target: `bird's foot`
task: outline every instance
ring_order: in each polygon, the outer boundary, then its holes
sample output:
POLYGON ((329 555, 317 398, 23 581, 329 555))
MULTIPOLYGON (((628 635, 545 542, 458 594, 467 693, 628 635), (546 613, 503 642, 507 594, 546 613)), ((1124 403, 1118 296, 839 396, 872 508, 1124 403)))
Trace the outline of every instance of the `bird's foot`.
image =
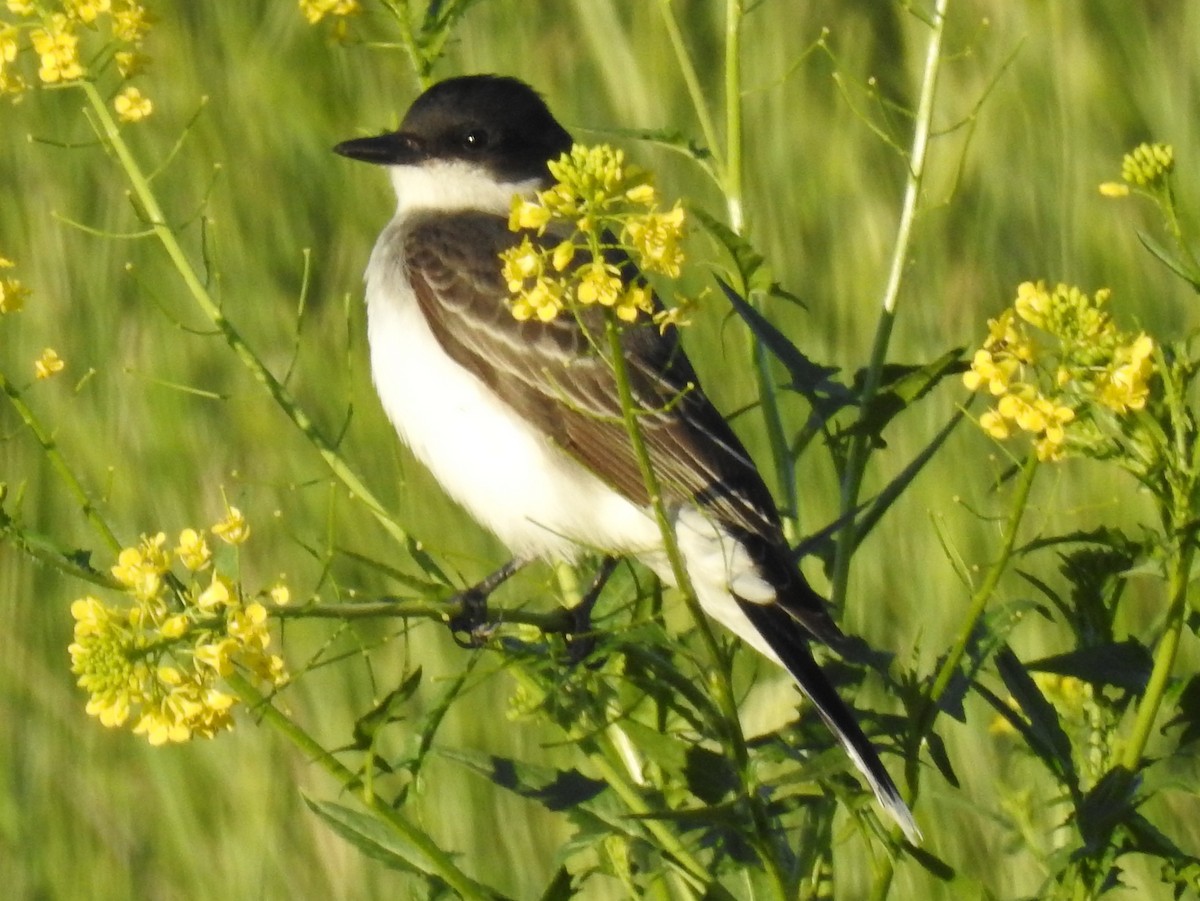
POLYGON ((449 599, 449 603, 458 605, 458 612, 450 617, 448 623, 452 637, 459 646, 470 649, 482 647, 487 643, 498 624, 489 622, 488 613, 488 601, 491 593, 528 562, 521 557, 515 557, 475 585, 460 592, 449 599))
POLYGON ((595 648, 597 641, 591 626, 591 617, 592 611, 599 596, 619 561, 617 557, 605 557, 601 563, 588 589, 579 604, 569 610, 570 623, 566 631, 566 641, 569 663, 574 666, 589 656, 595 648))

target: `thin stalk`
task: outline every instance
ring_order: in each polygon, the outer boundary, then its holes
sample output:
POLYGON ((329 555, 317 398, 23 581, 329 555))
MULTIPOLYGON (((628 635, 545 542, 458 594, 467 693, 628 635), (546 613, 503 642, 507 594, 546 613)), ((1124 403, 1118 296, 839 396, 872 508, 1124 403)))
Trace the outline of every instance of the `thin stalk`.
MULTIPOLYGON (((496 898, 494 891, 471 878, 457 867, 452 858, 430 839, 428 835, 413 825, 388 803, 372 793, 363 792, 362 803, 379 819, 420 852, 438 877, 445 881, 460 897, 485 901, 496 898)), ((241 674, 234 672, 225 681, 254 714, 286 738, 310 760, 315 763, 345 788, 358 783, 357 775, 321 746, 319 742, 265 699, 261 693, 241 674)))
POLYGON ((1139 703, 1132 730, 1124 745, 1121 764, 1131 772, 1137 772, 1167 688, 1176 659, 1185 623, 1190 575, 1196 545, 1190 537, 1174 532, 1174 546, 1178 549, 1169 577, 1169 604, 1166 616, 1166 628, 1155 650, 1153 667, 1144 693, 1139 703))
POLYGON ((716 696, 725 726, 727 743, 731 750, 742 782, 743 792, 755 823, 761 858, 780 898, 786 897, 785 880, 770 849, 770 827, 760 803, 746 783, 749 767, 749 754, 741 728, 740 717, 719 643, 698 600, 677 542, 673 526, 664 506, 660 484, 652 465, 638 419, 640 411, 631 389, 628 367, 621 342, 620 324, 610 310, 605 319, 609 349, 618 391, 623 420, 633 449, 677 588, 681 591, 713 664, 709 686, 716 696))
POLYGON ((25 402, 19 390, 0 371, 0 387, 23 422, 31 431, 49 460, 52 467, 80 507, 90 525, 114 553, 121 549, 121 543, 96 508, 86 490, 62 454, 53 435, 45 429, 30 407, 25 402))
MULTIPOLYGON (((915 119, 909 168, 896 239, 883 298, 882 308, 859 402, 864 417, 878 391, 894 325, 900 286, 908 259, 914 225, 919 209, 933 115, 937 81, 941 62, 941 51, 949 0, 937 0, 930 24, 930 36, 926 54, 919 101, 915 119)), ((842 485, 841 512, 844 517, 857 506, 867 460, 871 449, 871 436, 864 433, 851 439, 842 485)), ((833 594, 836 605, 844 602, 848 584, 850 563, 859 539, 858 529, 851 523, 844 530, 837 544, 833 578, 833 594)))
POLYGON ((699 123, 706 146, 713 157, 713 167, 719 183, 725 185, 725 159, 694 63, 688 50, 672 8, 672 0, 660 0, 659 9, 681 73, 699 123))
MULTIPOLYGON (((920 765, 920 750, 938 715, 938 704, 958 672, 972 637, 1002 576, 1010 562, 1039 463, 1036 453, 1030 452, 1019 474, 1010 510, 1003 527, 1000 553, 990 566, 981 583, 971 597, 966 616, 955 640, 913 718, 913 726, 906 738, 904 799, 910 808, 915 804, 919 791, 920 765)), ((887 897, 894 874, 894 860, 885 857, 879 864, 870 897, 874 901, 882 901, 887 897)))
POLYGON ((744 11, 743 0, 726 0, 724 85, 725 89, 726 139, 725 193, 730 225, 736 233, 741 234, 745 229, 743 199, 743 138, 741 92, 741 24, 744 11))
POLYGON ((385 529, 402 545, 409 543, 409 537, 387 512, 383 505, 350 468, 285 387, 267 368, 224 314, 205 286, 199 274, 187 256, 170 226, 145 175, 133 155, 95 86, 89 82, 80 82, 102 131, 101 136, 114 152, 146 217, 155 236, 160 242, 194 300, 256 379, 263 385, 277 405, 315 448, 333 473, 353 495, 362 501, 385 529))
POLYGON ((936 718, 937 706, 956 674, 976 629, 999 582, 1010 562, 1039 463, 1036 453, 1031 452, 1019 473, 1010 510, 1002 531, 1002 541, 999 554, 989 567, 984 578, 972 596, 965 619, 924 700, 913 731, 913 746, 909 750, 907 765, 908 799, 911 803, 916 797, 917 751, 936 718))
POLYGON ((588 757, 601 779, 619 796, 625 805, 654 837, 668 857, 675 861, 680 873, 693 888, 703 891, 711 887, 714 882, 706 867, 697 860, 663 820, 657 817, 638 789, 627 780, 624 772, 612 764, 610 756, 619 758, 620 754, 607 736, 597 736, 594 740, 600 747, 588 757))

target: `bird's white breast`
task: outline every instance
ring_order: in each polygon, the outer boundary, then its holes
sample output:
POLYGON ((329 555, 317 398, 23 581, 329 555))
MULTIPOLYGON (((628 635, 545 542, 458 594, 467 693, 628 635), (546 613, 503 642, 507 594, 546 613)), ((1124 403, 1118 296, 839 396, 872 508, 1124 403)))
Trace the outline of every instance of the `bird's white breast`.
POLYGON ((651 519, 566 455, 493 394, 483 382, 452 360, 437 342, 420 309, 385 233, 367 271, 368 334, 373 378, 384 409, 403 440, 449 494, 516 553, 570 557, 583 545, 635 553, 655 543, 658 534, 651 519))

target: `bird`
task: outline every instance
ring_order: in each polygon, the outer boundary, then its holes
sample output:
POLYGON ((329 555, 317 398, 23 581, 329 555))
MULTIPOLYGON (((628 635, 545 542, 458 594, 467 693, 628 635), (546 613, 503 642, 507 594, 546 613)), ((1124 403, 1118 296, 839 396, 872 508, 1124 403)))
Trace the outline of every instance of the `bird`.
MULTIPOLYGON (((342 141, 333 150, 342 156, 386 168, 396 195, 395 213, 378 236, 364 274, 372 382, 397 434, 449 495, 505 544, 517 559, 577 559, 584 551, 637 559, 672 586, 676 580, 622 414, 613 366, 597 349, 604 311, 595 307, 545 320, 515 318, 498 256, 521 240, 508 226, 514 196, 528 198, 554 183, 548 165, 573 147, 573 140, 532 86, 512 77, 482 74, 453 77, 436 83, 415 98, 396 131, 342 141)), ((875 749, 812 655, 813 640, 836 646, 845 637, 795 563, 771 494, 742 443, 709 399, 680 343, 677 327, 642 316, 621 330, 620 346, 632 392, 642 409, 638 421, 688 579, 704 612, 789 672, 871 787, 879 803, 914 844, 921 836, 911 813, 875 749)))

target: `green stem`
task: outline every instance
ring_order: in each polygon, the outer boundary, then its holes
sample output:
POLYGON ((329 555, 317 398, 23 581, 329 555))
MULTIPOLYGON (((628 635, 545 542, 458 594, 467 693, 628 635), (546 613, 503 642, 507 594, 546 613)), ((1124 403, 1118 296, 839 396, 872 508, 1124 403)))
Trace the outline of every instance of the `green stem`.
POLYGON ((18 415, 33 434, 45 453, 55 471, 79 505, 90 525, 114 553, 121 549, 121 544, 107 523, 97 510, 86 490, 62 454, 53 435, 45 429, 30 407, 25 402, 19 390, 0 371, 0 389, 5 393, 18 415))
MULTIPOLYGON (((471 878, 457 867, 452 859, 426 833, 415 827, 387 802, 375 795, 364 791, 361 800, 368 809, 407 843, 419 851, 434 875, 443 880, 462 898, 488 901, 497 897, 494 891, 471 878)), ((358 776, 322 747, 320 743, 272 704, 243 676, 235 672, 226 678, 227 683, 254 714, 286 738, 310 760, 319 766, 345 788, 359 783, 358 776)))
MULTIPOLYGON (((930 32, 912 141, 909 168, 900 218, 879 320, 859 402, 861 423, 878 391, 893 329, 900 286, 908 263, 914 225, 918 213, 932 122, 946 18, 949 0, 937 0, 930 24, 930 32)), ((863 431, 851 440, 842 482, 841 515, 848 516, 857 505, 866 465, 872 446, 872 437, 863 431)), ((860 536, 855 524, 851 523, 843 530, 837 545, 833 577, 833 595, 835 604, 843 604, 846 598, 850 564, 860 536)))
MULTIPOLYGON (((271 607, 272 615, 280 619, 321 619, 356 620, 379 618, 421 618, 446 622, 462 612, 462 603, 453 601, 447 602, 408 598, 396 598, 373 601, 332 604, 311 604, 271 607)), ((567 632, 575 623, 568 608, 563 608, 546 613, 517 608, 489 609, 484 614, 484 622, 496 625, 508 624, 531 625, 548 634, 567 632)))
MULTIPOLYGON (((1000 553, 992 563, 970 601, 965 618, 955 640, 913 718, 913 726, 906 738, 905 758, 906 762, 905 783, 902 790, 906 803, 911 807, 915 804, 919 791, 921 747, 937 719, 941 699, 957 674, 975 631, 986 610, 987 606, 1011 560, 1019 528, 1024 515, 1039 462, 1036 453, 1031 452, 1020 471, 1009 513, 1003 526, 1000 553)), ((887 897, 894 874, 894 861, 888 858, 880 862, 870 896, 873 901, 882 901, 887 897)))
POLYGON ((686 87, 699 123, 704 140, 713 160, 713 167, 719 184, 725 185, 725 163, 715 126, 709 111, 694 63, 688 51, 672 7, 672 0, 660 0, 659 8, 686 87))
POLYGON ((621 339, 621 326, 610 310, 605 319, 609 350, 614 371, 624 424, 630 440, 677 588, 682 594, 713 664, 709 683, 723 717, 727 744, 731 751, 741 780, 743 793, 755 824, 760 855, 780 898, 787 896, 783 875, 771 850, 770 825, 758 798, 749 785, 749 753, 741 727, 740 718, 721 648, 697 597, 678 545, 673 525, 664 506, 660 484, 649 455, 638 419, 641 411, 633 394, 621 339))
POLYGON ((622 770, 610 761, 621 756, 607 736, 597 736, 592 740, 599 746, 589 757, 599 776, 614 792, 628 809, 654 837, 665 854, 675 862, 687 882, 695 888, 705 890, 713 886, 713 880, 706 867, 696 859, 664 821, 658 817, 637 788, 629 782, 622 770))
POLYGON ((1166 615, 1166 627, 1155 651, 1153 668, 1144 693, 1139 703, 1132 731, 1124 745, 1122 765, 1131 772, 1137 772, 1168 686, 1177 655, 1186 619, 1188 587, 1196 543, 1188 535, 1175 531, 1173 546, 1178 549, 1169 577, 1169 604, 1166 615))
POLYGON ((167 221, 148 180, 129 149, 99 92, 91 82, 80 82, 102 131, 101 137, 112 148, 151 227, 194 300, 256 379, 262 384, 279 407, 315 448, 333 473, 355 497, 362 501, 386 530, 402 545, 409 543, 409 537, 388 513, 382 504, 350 468, 278 379, 268 370, 222 311, 207 289, 167 221))

